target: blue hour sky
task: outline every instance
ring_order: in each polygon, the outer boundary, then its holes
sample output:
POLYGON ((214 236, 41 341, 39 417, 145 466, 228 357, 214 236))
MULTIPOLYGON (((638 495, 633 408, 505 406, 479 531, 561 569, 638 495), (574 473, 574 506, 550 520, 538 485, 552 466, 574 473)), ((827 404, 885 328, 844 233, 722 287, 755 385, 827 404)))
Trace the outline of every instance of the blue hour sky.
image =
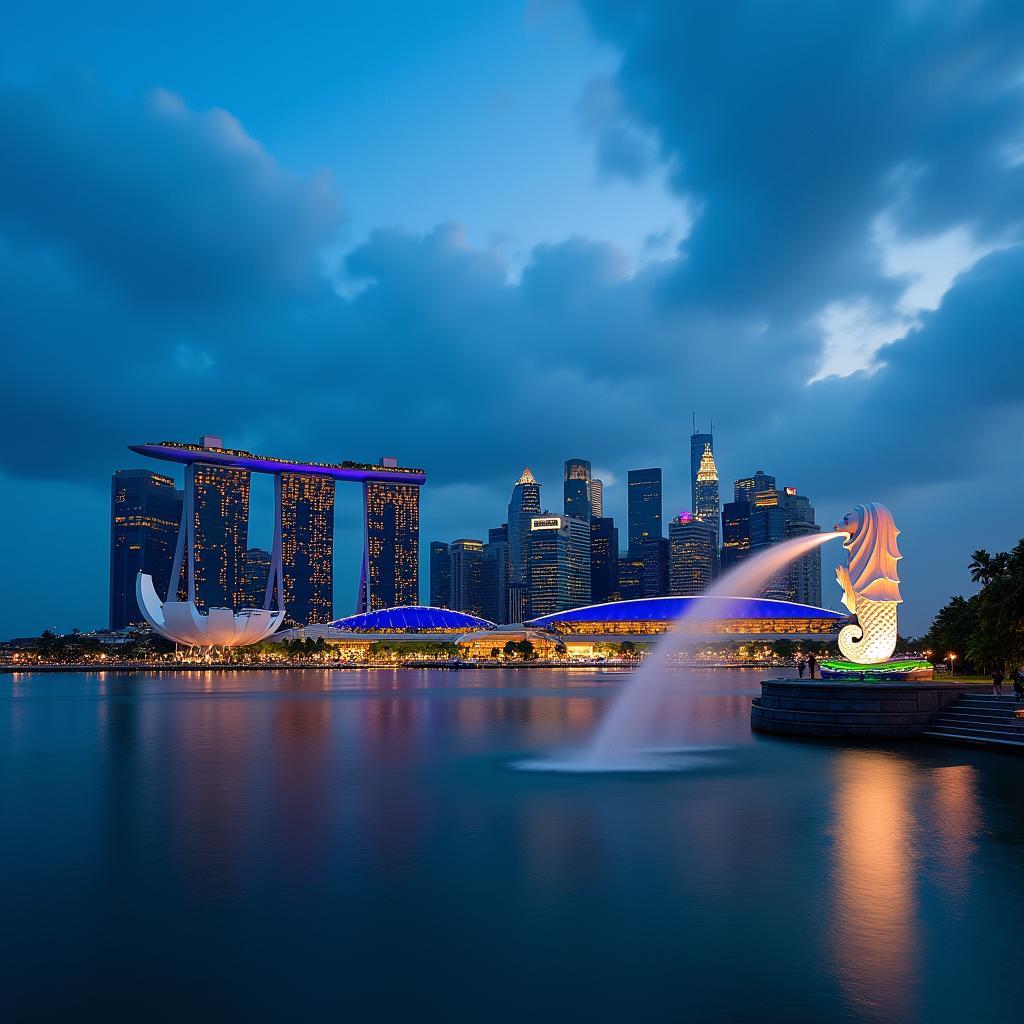
MULTIPOLYGON (((970 590, 965 564, 974 547, 1006 548, 1024 534, 1021 427, 1024 176, 1024 6, 1008 1, 705 5, 676 0, 539 0, 522 4, 20 4, 0 35, 0 326, 6 355, 0 481, 12 585, 0 600, 5 636, 105 621, 109 472, 139 463, 125 444, 219 432, 230 445, 321 460, 394 455, 427 469, 422 540, 477 536, 501 522, 511 485, 528 463, 545 486, 546 505, 560 508, 562 460, 589 457, 606 481, 606 506, 625 529, 625 471, 660 464, 666 477, 666 519, 688 506, 687 465, 691 410, 714 430, 725 499, 732 479, 762 468, 811 496, 827 525, 864 498, 888 502, 904 531, 905 627, 921 631, 948 594, 970 590)), ((359 555, 357 493, 339 492, 336 610, 351 609, 359 555)), ((252 544, 269 542, 269 490, 256 487, 252 544)), ((825 569, 826 604, 839 599, 825 569)))

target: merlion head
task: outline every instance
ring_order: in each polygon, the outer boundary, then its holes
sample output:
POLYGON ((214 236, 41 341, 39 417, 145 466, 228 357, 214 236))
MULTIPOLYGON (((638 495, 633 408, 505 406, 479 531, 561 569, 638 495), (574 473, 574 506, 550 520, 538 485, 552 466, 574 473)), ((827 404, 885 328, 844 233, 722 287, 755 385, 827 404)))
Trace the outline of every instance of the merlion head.
POLYGON ((850 587, 857 596, 873 601, 901 602, 897 561, 902 557, 896 544, 899 532, 887 507, 874 501, 856 506, 835 525, 834 529, 847 535, 844 546, 848 552, 848 574, 850 587))

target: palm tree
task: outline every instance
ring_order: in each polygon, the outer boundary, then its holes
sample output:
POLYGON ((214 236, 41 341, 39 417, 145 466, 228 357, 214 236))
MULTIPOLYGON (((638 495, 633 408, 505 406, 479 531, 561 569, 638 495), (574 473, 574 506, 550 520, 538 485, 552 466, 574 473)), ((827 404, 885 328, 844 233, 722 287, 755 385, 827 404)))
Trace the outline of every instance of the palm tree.
POLYGON ((973 552, 968 568, 973 582, 989 583, 993 577, 994 569, 992 556, 984 549, 979 549, 973 552))

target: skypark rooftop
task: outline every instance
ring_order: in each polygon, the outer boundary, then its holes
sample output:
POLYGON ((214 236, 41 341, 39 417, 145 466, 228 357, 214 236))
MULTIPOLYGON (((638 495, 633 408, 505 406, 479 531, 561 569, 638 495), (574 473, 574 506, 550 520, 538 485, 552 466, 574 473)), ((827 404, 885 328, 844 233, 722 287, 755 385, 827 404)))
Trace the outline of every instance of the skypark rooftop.
POLYGON ((165 441, 129 446, 130 450, 147 457, 183 464, 200 463, 233 467, 267 474, 296 473, 327 476, 344 481, 379 481, 420 485, 425 483, 426 475, 423 469, 345 461, 336 464, 296 461, 254 454, 248 451, 186 443, 165 441))

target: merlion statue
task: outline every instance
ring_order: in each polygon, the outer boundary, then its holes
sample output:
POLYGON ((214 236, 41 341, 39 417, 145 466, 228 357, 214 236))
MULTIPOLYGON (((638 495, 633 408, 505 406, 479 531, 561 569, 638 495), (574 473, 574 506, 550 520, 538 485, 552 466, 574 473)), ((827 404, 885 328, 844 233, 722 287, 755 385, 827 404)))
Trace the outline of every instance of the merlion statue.
POLYGON ((865 665, 879 664, 892 656, 897 640, 897 606, 901 601, 897 562, 902 557, 897 546, 898 529, 888 508, 878 503, 870 502, 856 506, 834 529, 847 535, 844 546, 849 553, 847 566, 837 566, 836 577, 844 592, 842 601, 858 621, 843 627, 838 636, 839 651, 850 661, 865 665))

